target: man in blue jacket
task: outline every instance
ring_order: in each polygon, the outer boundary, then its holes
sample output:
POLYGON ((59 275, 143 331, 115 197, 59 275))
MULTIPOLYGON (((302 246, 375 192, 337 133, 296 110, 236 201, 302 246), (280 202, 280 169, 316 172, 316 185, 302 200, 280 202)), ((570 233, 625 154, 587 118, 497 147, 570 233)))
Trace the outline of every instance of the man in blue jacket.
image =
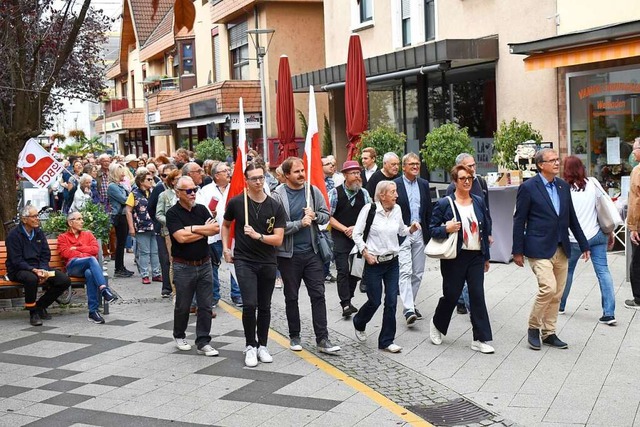
POLYGON ((558 177, 560 160, 555 150, 548 148, 539 151, 534 158, 539 174, 523 183, 518 190, 513 228, 513 247, 512 251, 514 262, 520 267, 524 266, 524 256, 529 257, 529 263, 538 281, 538 293, 529 318, 528 335, 528 343, 533 350, 541 349, 541 336, 543 344, 558 348, 566 349, 568 345, 556 336, 556 325, 560 301, 565 287, 568 269, 568 261, 571 252, 568 229, 570 229, 577 240, 585 261, 590 258, 589 246, 577 219, 571 197, 569 184, 558 177))

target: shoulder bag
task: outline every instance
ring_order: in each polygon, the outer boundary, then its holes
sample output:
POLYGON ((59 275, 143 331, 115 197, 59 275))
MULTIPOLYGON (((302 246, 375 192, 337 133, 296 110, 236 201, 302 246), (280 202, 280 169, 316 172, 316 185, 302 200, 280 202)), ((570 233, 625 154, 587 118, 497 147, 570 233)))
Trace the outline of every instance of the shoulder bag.
MULTIPOLYGON (((312 222, 316 232, 316 242, 318 249, 318 253, 322 260, 323 264, 330 263, 334 259, 333 250, 333 243, 327 231, 321 231, 316 221, 312 222)), ((315 210, 315 194, 313 186, 311 192, 314 208, 315 210)))
MULTIPOLYGON (((365 262, 363 255, 358 251, 357 246, 354 245, 353 249, 349 255, 349 260, 350 274, 355 277, 362 278, 365 262)), ((366 243, 375 215, 376 211, 376 206, 373 201, 369 206, 369 210, 365 224, 365 227, 363 233, 363 241, 366 243)))
POLYGON ((598 180, 592 177, 590 179, 598 190, 599 194, 597 195, 596 202, 597 221, 603 233, 608 234, 614 231, 617 226, 624 223, 618 210, 609 196, 601 186, 598 180))
MULTIPOLYGON (((457 255, 458 232, 451 232, 446 239, 436 239, 432 237, 427 244, 425 249, 425 253, 428 257, 440 259, 455 259, 457 255)), ((453 213, 453 220, 458 221, 455 208, 451 197, 447 196, 453 213)))

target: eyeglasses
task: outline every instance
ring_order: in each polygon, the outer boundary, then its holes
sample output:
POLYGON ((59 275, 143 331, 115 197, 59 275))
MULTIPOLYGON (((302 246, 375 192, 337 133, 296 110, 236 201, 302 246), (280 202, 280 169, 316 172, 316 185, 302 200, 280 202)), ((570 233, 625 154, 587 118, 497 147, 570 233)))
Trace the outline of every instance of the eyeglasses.
POLYGON ((196 193, 197 192, 197 188, 189 188, 185 189, 181 188, 175 188, 180 191, 184 191, 187 195, 191 195, 196 193))
POLYGON ((324 163, 323 166, 335 166, 335 164, 330 162, 328 163, 324 163))
POLYGON ((470 168, 474 168, 476 167, 476 163, 472 163, 474 164, 465 165, 470 168))
POLYGON ((357 170, 353 171, 352 171, 344 173, 344 175, 359 176, 361 175, 361 171, 357 170))
POLYGON ((203 169, 200 169, 192 171, 188 172, 190 173, 196 173, 200 174, 204 173, 204 170, 203 169))
POLYGON ((473 178, 472 176, 466 176, 462 177, 457 177, 458 181, 469 182, 470 182, 474 179, 473 178))
POLYGON ((271 233, 273 230, 275 222, 275 217, 272 216, 266 220, 267 226, 267 233, 271 233))
POLYGON ((230 169, 223 169, 225 170, 220 170, 215 173, 216 174, 225 173, 229 174, 230 173, 230 169))
POLYGON ((247 178, 247 180, 256 183, 254 182, 263 181, 265 180, 265 176, 263 175, 259 176, 258 176, 247 178))
POLYGON ((560 159, 558 158, 554 158, 556 159, 543 160, 542 163, 560 163, 560 159))
POLYGON ((410 163, 405 163, 406 166, 414 167, 416 166, 420 166, 420 162, 412 162, 410 163))

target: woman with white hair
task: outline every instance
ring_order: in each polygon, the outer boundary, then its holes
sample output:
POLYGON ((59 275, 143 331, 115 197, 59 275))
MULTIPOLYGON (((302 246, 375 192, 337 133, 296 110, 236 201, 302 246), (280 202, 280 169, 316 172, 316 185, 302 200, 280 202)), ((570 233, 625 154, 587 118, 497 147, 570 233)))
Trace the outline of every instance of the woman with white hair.
POLYGON ((364 207, 360 212, 353 230, 352 236, 358 251, 366 260, 361 281, 365 282, 368 300, 360 309, 353 319, 356 338, 360 341, 366 341, 367 337, 365 330, 367 324, 374 315, 381 303, 384 280, 384 308, 382 326, 378 339, 378 348, 393 353, 399 353, 403 348, 394 343, 396 328, 396 308, 399 289, 399 264, 398 259, 399 245, 398 236, 405 236, 421 229, 420 224, 416 222, 412 223, 410 227, 403 224, 401 209, 396 203, 397 197, 396 184, 392 181, 382 181, 377 184, 375 192, 375 203, 364 207), (371 219, 370 213, 373 208, 375 211, 371 219))
POLYGON ((83 207, 87 201, 92 201, 91 186, 93 179, 90 174, 82 174, 79 179, 77 188, 75 192, 73 201, 69 209, 69 213, 76 212, 80 211, 83 207))

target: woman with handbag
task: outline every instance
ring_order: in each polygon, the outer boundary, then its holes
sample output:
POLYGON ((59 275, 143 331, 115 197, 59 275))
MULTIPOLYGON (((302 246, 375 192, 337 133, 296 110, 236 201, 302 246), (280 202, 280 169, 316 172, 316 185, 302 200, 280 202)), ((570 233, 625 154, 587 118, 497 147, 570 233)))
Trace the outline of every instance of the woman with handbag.
MULTIPOLYGON (((591 258, 594 270, 598 279, 601 295, 601 301, 603 313, 598 322, 612 326, 616 324, 615 313, 615 298, 613 282, 607 261, 607 249, 614 244, 614 236, 612 232, 604 233, 599 224, 596 206, 600 197, 609 197, 604 191, 597 180, 586 176, 586 169, 580 159, 575 156, 567 156, 564 161, 563 171, 563 178, 571 187, 572 202, 580 225, 589 243, 591 250, 591 258)), ((574 236, 570 233, 570 239, 572 248, 569 262, 567 279, 559 310, 562 315, 565 311, 566 302, 571 289, 573 275, 579 258, 581 254, 574 236)))
POLYGON ((421 229, 419 223, 415 222, 409 227, 403 223, 401 209, 396 203, 397 195, 396 184, 392 181, 382 181, 377 184, 375 192, 375 205, 370 204, 361 210, 353 230, 352 237, 357 249, 363 256, 366 262, 363 271, 362 280, 366 286, 368 300, 360 309, 353 319, 356 338, 361 342, 366 341, 367 337, 365 330, 366 326, 377 310, 381 303, 383 289, 382 283, 384 280, 384 308, 382 326, 378 339, 378 348, 393 353, 398 353, 403 349, 394 343, 396 328, 396 308, 399 289, 399 264, 398 260, 399 242, 397 236, 405 236, 421 229), (366 237, 364 237, 367 219, 370 210, 375 206, 376 211, 366 237))
POLYGON ((455 252, 440 256, 440 267, 443 278, 443 296, 440 298, 430 325, 430 338, 433 344, 438 345, 442 344, 442 336, 447 334, 452 315, 465 282, 468 286, 471 310, 471 319, 473 335, 471 349, 485 354, 494 353, 494 348, 486 342, 492 340, 492 333, 484 297, 484 273, 489 270, 489 238, 486 223, 486 207, 482 198, 470 193, 474 176, 473 169, 463 165, 455 165, 451 172, 451 178, 455 185, 455 193, 439 200, 433 210, 430 225, 431 239, 436 241, 427 246, 426 253, 431 256, 436 256, 429 252, 435 244, 440 245, 439 240, 455 240, 455 252))

